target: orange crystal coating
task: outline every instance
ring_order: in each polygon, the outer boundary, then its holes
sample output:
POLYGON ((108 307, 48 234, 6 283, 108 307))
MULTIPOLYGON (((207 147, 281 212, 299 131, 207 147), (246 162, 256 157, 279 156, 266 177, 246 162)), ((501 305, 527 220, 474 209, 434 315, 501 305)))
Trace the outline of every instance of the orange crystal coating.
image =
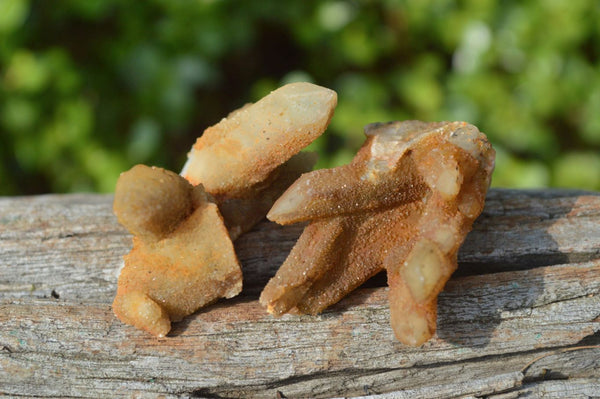
POLYGON ((171 321, 178 321, 202 307, 223 297, 230 298, 238 294, 242 287, 242 272, 231 241, 216 204, 210 201, 201 185, 194 187, 179 175, 163 169, 138 165, 121 174, 117 184, 113 208, 119 221, 133 234, 133 249, 124 258, 125 264, 119 277, 117 293, 113 305, 113 311, 120 320, 158 336, 165 336, 171 328, 171 321))
POLYGON ((388 275, 391 323, 397 338, 406 345, 421 345, 434 334, 436 327, 437 297, 457 265, 458 250, 474 221, 482 210, 494 165, 495 153, 484 134, 475 127, 464 122, 437 122, 403 121, 368 125, 365 129, 367 140, 349 165, 304 174, 278 199, 268 214, 269 219, 282 224, 309 220, 309 224, 286 260, 262 292, 260 300, 270 313, 278 315, 288 312, 317 313, 338 301, 373 275, 385 269, 388 275))

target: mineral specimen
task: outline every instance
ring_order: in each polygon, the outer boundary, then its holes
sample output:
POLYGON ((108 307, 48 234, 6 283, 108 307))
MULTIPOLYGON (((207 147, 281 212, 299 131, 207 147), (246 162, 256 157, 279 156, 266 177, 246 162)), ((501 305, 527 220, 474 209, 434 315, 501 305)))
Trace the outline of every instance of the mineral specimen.
POLYGON ((349 165, 304 174, 278 199, 268 214, 269 219, 282 224, 310 221, 286 260, 262 292, 260 302, 274 315, 292 312, 315 314, 335 303, 372 276, 385 269, 388 277, 391 324, 397 338, 405 344, 417 346, 427 341, 436 330, 437 297, 457 265, 457 252, 473 222, 482 210, 494 165, 495 153, 485 136, 475 127, 463 122, 428 123, 417 121, 370 124, 365 129, 367 141, 349 165))
POLYGON ((133 250, 124 257, 125 265, 119 277, 117 293, 113 305, 113 311, 120 320, 160 337, 166 335, 171 327, 171 321, 177 321, 219 298, 229 298, 238 294, 242 287, 242 273, 232 243, 217 207, 204 192, 202 185, 193 186, 180 176, 164 169, 138 165, 121 174, 117 183, 114 201, 114 210, 119 222, 133 234, 133 250))
POLYGON ((255 104, 246 105, 204 132, 193 147, 182 173, 184 178, 165 170, 138 165, 120 176, 115 193, 114 209, 119 221, 134 234, 133 249, 125 258, 125 265, 119 277, 117 294, 112 309, 121 320, 158 336, 165 336, 170 329, 171 323, 222 297, 230 298, 238 294, 242 286, 241 270, 231 242, 263 218, 279 195, 303 173, 312 169, 316 160, 314 153, 297 153, 322 133, 328 125, 337 102, 337 96, 334 91, 308 83, 294 83, 278 89, 255 104))

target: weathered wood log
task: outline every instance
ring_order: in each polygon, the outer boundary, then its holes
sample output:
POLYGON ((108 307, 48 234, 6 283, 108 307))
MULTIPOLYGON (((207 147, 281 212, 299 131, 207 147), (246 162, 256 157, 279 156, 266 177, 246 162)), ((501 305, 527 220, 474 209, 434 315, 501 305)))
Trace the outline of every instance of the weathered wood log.
POLYGON ((282 227, 265 222, 236 241, 236 250, 244 268, 244 292, 236 299, 221 301, 175 324, 168 338, 158 339, 117 321, 110 308, 123 255, 130 250, 131 238, 112 215, 110 195, 58 195, 0 199, 0 394, 12 396, 127 397, 277 397, 277 391, 288 397, 372 396, 398 398, 476 396, 503 398, 522 396, 600 397, 600 194, 558 190, 536 191, 490 190, 485 209, 459 253, 459 268, 439 298, 438 334, 421 348, 404 347, 395 340, 389 324, 385 279, 377 278, 319 316, 270 317, 257 302, 259 292, 288 254, 303 226, 282 227))

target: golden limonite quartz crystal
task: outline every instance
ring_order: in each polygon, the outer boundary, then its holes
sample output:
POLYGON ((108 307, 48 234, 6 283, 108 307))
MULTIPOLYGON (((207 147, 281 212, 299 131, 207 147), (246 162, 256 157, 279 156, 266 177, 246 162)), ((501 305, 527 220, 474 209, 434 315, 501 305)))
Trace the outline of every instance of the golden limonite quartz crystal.
POLYGON ((256 103, 243 106, 203 133, 192 147, 181 175, 161 169, 139 165, 119 176, 113 208, 118 219, 133 235, 133 249, 126 257, 112 309, 121 320, 158 336, 166 335, 174 322, 223 297, 231 298, 242 290, 242 272, 232 242, 266 216, 280 225, 307 221, 307 226, 282 266, 264 289, 259 300, 274 316, 290 312, 316 314, 333 304, 374 275, 385 269, 388 277, 391 324, 397 338, 405 344, 417 346, 427 341, 436 331, 437 297, 457 266, 457 252, 483 207, 496 156, 484 133, 464 122, 433 122, 410 121, 369 124, 365 129, 367 140, 349 165, 310 172, 316 160, 314 154, 299 152, 326 130, 338 101, 335 91, 308 83, 293 83, 274 91, 256 103))
POLYGON ((309 83, 300 82, 286 85, 272 92, 254 104, 248 104, 232 113, 217 124, 209 128, 199 137, 188 155, 188 160, 181 174, 193 184, 202 184, 207 192, 215 197, 233 240, 264 218, 276 199, 303 173, 312 170, 316 160, 315 154, 299 152, 325 131, 333 115, 337 102, 337 94, 332 90, 309 83))
POLYGON ((201 185, 194 187, 178 174, 158 168, 138 165, 121 175, 117 183, 113 207, 119 222, 133 234, 133 249, 124 257, 125 265, 119 276, 117 294, 113 304, 113 311, 120 320, 158 336, 165 336, 171 328, 171 321, 178 321, 202 307, 223 297, 230 298, 238 294, 242 288, 242 273, 234 248, 216 204, 210 200, 201 185))
POLYGON ((457 265, 457 252, 472 224, 482 210, 494 165, 495 153, 487 139, 476 127, 463 122, 428 123, 417 121, 370 124, 365 129, 367 140, 349 165, 303 174, 276 202, 268 215, 269 219, 281 224, 310 221, 286 260, 262 292, 260 300, 271 314, 280 315, 289 312, 315 314, 335 303, 372 276, 385 269, 388 277, 391 323, 396 336, 402 343, 417 346, 428 340, 436 331, 437 297, 457 265))
POLYGON ((120 175, 115 192, 114 211, 118 219, 133 235, 133 249, 124 258, 125 264, 118 281, 118 289, 112 308, 119 319, 159 337, 169 333, 172 321, 177 321, 222 297, 231 298, 242 290, 242 272, 231 241, 263 219, 279 195, 303 173, 311 170, 316 160, 315 154, 298 152, 325 131, 337 103, 335 91, 308 83, 293 83, 274 91, 256 103, 244 106, 204 132, 192 149, 181 176, 162 169, 139 165, 120 175))

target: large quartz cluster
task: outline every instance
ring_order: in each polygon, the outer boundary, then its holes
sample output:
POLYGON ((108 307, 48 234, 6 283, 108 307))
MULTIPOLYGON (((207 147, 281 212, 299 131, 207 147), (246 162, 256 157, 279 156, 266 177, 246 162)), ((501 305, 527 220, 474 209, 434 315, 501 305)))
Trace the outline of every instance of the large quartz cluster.
POLYGON ((269 219, 281 224, 310 221, 287 259, 262 292, 260 300, 270 313, 277 315, 292 312, 315 314, 335 303, 372 276, 385 269, 388 277, 391 323, 397 338, 405 344, 420 345, 429 339, 436 330, 437 297, 457 265, 457 252, 473 222, 482 211, 494 164, 495 153, 487 139, 476 127, 463 122, 426 123, 417 121, 370 124, 365 129, 367 141, 349 165, 304 174, 279 198, 268 214, 269 219))

